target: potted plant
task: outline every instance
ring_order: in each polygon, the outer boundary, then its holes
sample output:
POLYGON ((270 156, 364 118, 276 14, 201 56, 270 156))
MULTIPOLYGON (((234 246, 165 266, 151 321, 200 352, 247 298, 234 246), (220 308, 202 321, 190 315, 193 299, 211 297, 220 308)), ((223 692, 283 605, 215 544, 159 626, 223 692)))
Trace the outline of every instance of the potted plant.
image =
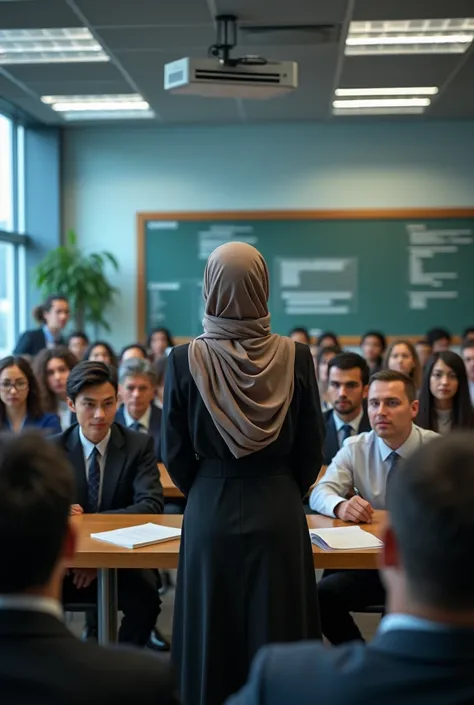
POLYGON ((118 271, 118 263, 115 257, 109 252, 84 254, 77 245, 77 238, 74 230, 69 230, 66 236, 65 244, 60 246, 49 252, 35 268, 34 272, 36 285, 45 297, 53 293, 64 295, 69 301, 75 326, 79 330, 84 330, 85 323, 93 324, 96 334, 99 327, 111 330, 105 315, 105 310, 112 304, 118 289, 111 285, 106 275, 107 265, 118 271))

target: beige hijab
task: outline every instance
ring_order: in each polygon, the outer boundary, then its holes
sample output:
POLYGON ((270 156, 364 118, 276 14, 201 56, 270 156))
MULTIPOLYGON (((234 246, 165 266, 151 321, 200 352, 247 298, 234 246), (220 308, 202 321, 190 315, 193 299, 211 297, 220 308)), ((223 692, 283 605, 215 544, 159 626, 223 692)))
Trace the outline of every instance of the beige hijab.
POLYGON ((270 317, 268 312, 269 278, 267 266, 261 254, 253 247, 245 243, 233 242, 218 247, 210 256, 205 271, 203 292, 206 305, 203 323, 204 333, 189 345, 189 363, 192 376, 217 429, 234 457, 240 458, 263 449, 278 438, 294 393, 294 375, 295 343, 289 339, 270 333, 270 317))

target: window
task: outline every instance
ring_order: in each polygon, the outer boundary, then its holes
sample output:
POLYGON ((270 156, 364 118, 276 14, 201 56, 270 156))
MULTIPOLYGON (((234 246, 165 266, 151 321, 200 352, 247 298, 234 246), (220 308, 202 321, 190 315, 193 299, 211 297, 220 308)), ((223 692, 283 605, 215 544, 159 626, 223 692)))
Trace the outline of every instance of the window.
POLYGON ((13 146, 12 131, 13 133, 12 121, 0 114, 0 230, 7 231, 12 231, 14 227, 13 190, 14 179, 13 166, 13 146))
POLYGON ((15 305, 16 301, 15 262, 15 253, 16 247, 14 244, 0 241, 0 358, 12 353, 15 343, 15 305))

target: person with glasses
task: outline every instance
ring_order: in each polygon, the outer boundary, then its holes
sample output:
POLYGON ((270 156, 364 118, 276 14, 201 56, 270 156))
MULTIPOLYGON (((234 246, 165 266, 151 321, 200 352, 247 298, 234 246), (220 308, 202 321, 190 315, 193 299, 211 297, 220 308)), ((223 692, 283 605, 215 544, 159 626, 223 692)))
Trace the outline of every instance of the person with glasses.
POLYGON ((0 430, 9 430, 18 434, 24 427, 36 427, 42 429, 51 434, 56 434, 61 432, 60 420, 56 414, 44 413, 40 398, 39 386, 29 363, 22 356, 9 356, 0 360, 0 430))

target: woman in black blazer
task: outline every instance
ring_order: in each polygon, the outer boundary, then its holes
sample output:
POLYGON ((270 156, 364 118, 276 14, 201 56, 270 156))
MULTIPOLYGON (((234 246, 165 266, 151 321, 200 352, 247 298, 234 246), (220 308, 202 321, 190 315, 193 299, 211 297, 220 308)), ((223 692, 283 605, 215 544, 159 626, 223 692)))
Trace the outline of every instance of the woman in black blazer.
POLYGON ((187 497, 176 592, 172 655, 180 677, 181 693, 184 705, 220 705, 245 682, 253 656, 265 643, 321 637, 311 545, 301 501, 318 475, 322 459, 322 418, 310 347, 270 333, 270 319, 267 306, 269 285, 267 265, 258 251, 249 245, 235 242, 220 246, 210 257, 205 270, 204 295, 206 303, 203 335, 190 344, 174 348, 170 354, 165 386, 162 431, 162 458, 173 480, 187 497))
POLYGON ((43 304, 36 307, 33 312, 34 318, 41 324, 41 328, 26 331, 20 336, 14 352, 15 355, 29 355, 33 357, 45 348, 66 344, 62 333, 68 322, 70 313, 68 301, 64 296, 58 295, 50 295, 43 304))

